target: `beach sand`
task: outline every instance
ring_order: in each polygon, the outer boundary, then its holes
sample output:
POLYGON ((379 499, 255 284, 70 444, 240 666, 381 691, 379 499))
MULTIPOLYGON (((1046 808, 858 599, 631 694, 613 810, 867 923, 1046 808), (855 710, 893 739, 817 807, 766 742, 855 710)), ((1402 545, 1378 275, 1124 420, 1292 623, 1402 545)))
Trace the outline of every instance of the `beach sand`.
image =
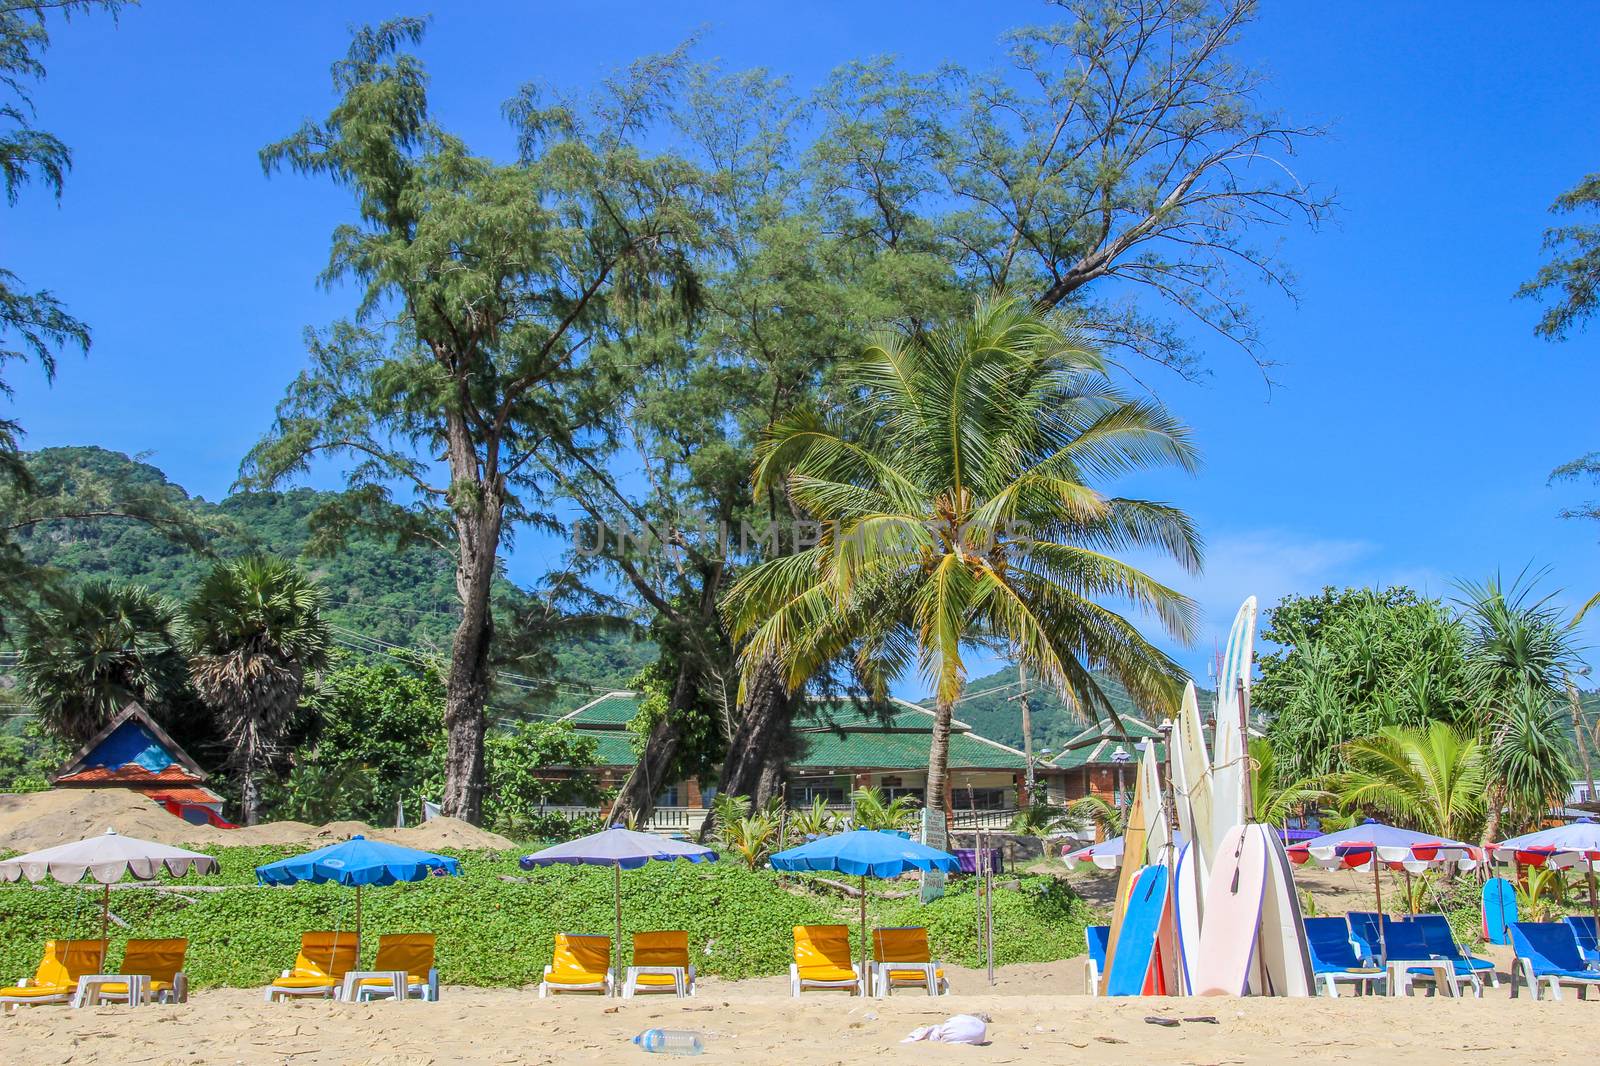
POLYGON ((656 1061, 628 1043, 633 1034, 650 1027, 693 1029, 704 1035, 707 1061, 761 1066, 875 1063, 1182 1063, 1417 1063, 1444 1066, 1473 1062, 1592 1060, 1600 1002, 1508 999, 1505 983, 1481 1000, 1423 998, 1097 1000, 1082 995, 1082 962, 1004 967, 992 992, 983 972, 948 968, 955 993, 939 1000, 903 993, 886 1000, 862 1000, 835 993, 809 993, 799 1002, 788 997, 786 978, 729 983, 706 979, 692 1001, 662 997, 618 1000, 573 996, 539 1000, 534 990, 445 989, 439 1003, 338 1004, 322 1001, 266 1005, 257 990, 205 990, 192 995, 189 1004, 143 1008, 34 1008, 0 1020, 0 1061, 9 1064, 298 1064, 599 1063, 656 1061), (991 1044, 982 1047, 899 1043, 908 1032, 959 1012, 989 1015, 991 1044), (1150 1015, 1174 1018, 1214 1016, 1218 1023, 1187 1022, 1170 1029, 1145 1022, 1150 1015))

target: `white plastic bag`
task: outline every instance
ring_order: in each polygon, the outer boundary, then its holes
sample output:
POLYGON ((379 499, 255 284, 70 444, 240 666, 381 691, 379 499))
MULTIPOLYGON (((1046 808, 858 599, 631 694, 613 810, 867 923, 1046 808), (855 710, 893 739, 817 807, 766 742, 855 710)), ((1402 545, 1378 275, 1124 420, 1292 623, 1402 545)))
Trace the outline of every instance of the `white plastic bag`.
POLYGON ((925 1041, 979 1045, 987 1042, 986 1019, 973 1015, 962 1014, 950 1017, 943 1024, 920 1027, 909 1034, 901 1043, 925 1041))

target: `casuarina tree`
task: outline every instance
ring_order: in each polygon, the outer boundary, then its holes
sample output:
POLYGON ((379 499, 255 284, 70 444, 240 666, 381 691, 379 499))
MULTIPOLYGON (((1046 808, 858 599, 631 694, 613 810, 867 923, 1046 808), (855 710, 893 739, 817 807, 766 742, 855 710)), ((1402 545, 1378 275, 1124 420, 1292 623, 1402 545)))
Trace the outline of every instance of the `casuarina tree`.
POLYGON ((310 338, 311 365, 291 386, 271 431, 243 464, 246 485, 271 486, 284 482, 327 453, 355 458, 347 492, 315 518, 326 544, 359 525, 386 530, 405 543, 430 543, 453 558, 460 611, 446 675, 444 813, 477 822, 482 817, 485 781, 485 704, 493 678, 491 594, 502 546, 519 524, 556 525, 544 494, 559 472, 596 449, 640 353, 627 351, 631 324, 671 316, 694 306, 696 290, 683 246, 700 233, 691 205, 696 172, 672 157, 647 155, 629 142, 672 74, 672 60, 646 61, 608 84, 607 98, 586 110, 528 87, 506 110, 520 132, 520 159, 506 166, 473 154, 432 116, 422 63, 402 49, 423 37, 422 20, 402 19, 360 30, 332 73, 337 100, 330 114, 261 151, 264 167, 326 177, 354 194, 358 219, 336 229, 326 279, 354 278, 364 293, 354 318, 310 338), (394 499, 397 484, 410 499, 394 499))

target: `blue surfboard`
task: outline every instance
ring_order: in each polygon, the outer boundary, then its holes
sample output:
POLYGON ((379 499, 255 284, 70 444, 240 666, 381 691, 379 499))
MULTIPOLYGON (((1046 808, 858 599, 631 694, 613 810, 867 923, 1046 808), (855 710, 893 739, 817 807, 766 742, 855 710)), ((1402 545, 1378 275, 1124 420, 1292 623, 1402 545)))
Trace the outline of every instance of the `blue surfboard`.
POLYGON ((1482 911, 1483 917, 1482 930, 1485 940, 1492 944, 1505 945, 1510 943, 1509 925, 1520 920, 1514 884, 1501 876, 1487 879, 1482 890, 1482 911))
POLYGON ((1106 994, 1110 996, 1136 996, 1142 994, 1154 952, 1161 922, 1167 908, 1169 873, 1165 865, 1148 865, 1139 870, 1132 885, 1110 968, 1106 994))

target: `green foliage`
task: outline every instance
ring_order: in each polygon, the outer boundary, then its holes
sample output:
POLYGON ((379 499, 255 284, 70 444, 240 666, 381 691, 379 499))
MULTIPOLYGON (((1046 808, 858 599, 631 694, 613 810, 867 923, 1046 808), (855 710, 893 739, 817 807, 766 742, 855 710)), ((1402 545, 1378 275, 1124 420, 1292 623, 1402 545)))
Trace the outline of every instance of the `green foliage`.
POLYGON ((0 793, 22 793, 42 791, 50 787, 47 777, 64 763, 70 752, 58 739, 48 734, 33 720, 10 719, 0 731, 0 793))
POLYGON ((1453 614, 1439 601, 1424 599, 1406 588, 1336 590, 1330 587, 1315 596, 1287 596, 1269 612, 1261 637, 1279 648, 1258 658, 1260 679, 1251 690, 1252 707, 1269 719, 1267 733, 1287 776, 1311 778, 1342 768, 1344 744, 1389 726, 1422 726, 1433 720, 1458 722, 1468 713, 1465 631, 1453 614))
POLYGON ((1057 833, 1075 833, 1080 834, 1097 830, 1104 839, 1119 835, 1123 830, 1123 811, 1100 797, 1090 795, 1078 798, 1062 806, 1037 801, 1017 814, 1010 827, 1011 832, 1029 835, 1044 839, 1057 833))
POLYGON ((674 759, 663 775, 666 780, 698 779, 704 786, 714 781, 726 748, 721 716, 699 693, 674 705, 673 690, 678 671, 685 666, 680 656, 674 661, 674 644, 663 646, 662 655, 637 675, 629 687, 641 694, 639 710, 626 725, 635 754, 642 755, 652 732, 660 722, 670 717, 676 728, 678 742, 674 759))
POLYGON ((176 636, 176 607, 141 586, 114 586, 101 582, 88 582, 28 622, 17 670, 24 681, 26 696, 44 726, 71 746, 82 745, 102 729, 128 702, 137 701, 159 720, 167 720, 173 707, 187 699, 187 667, 176 636))
POLYGON ((302 715, 313 733, 296 748, 295 764, 279 790, 268 788, 267 804, 273 815, 320 823, 335 817, 387 823, 401 799, 415 813, 418 795, 437 795, 443 755, 443 684, 434 667, 396 656, 368 664, 342 653, 334 658, 334 666, 312 682, 301 701, 302 715))
POLYGON ((852 828, 875 830, 908 830, 916 820, 920 805, 913 797, 903 795, 889 801, 880 787, 868 786, 855 789, 850 795, 852 828))
POLYGON ((490 734, 486 742, 486 759, 489 790, 484 803, 487 822, 512 832, 527 833, 536 825, 544 804, 593 804, 601 798, 594 776, 583 771, 596 762, 596 740, 575 730, 566 722, 521 722, 490 734))
MULTIPOLYGON (((1545 229, 1542 247, 1552 258, 1539 269, 1534 279, 1521 286, 1516 295, 1525 298, 1557 297, 1556 302, 1542 316, 1534 332, 1549 340, 1565 340, 1574 326, 1581 328, 1600 306, 1600 224, 1591 219, 1587 221, 1572 221, 1545 229)), ((1571 189, 1561 194, 1550 207, 1551 214, 1571 218, 1586 218, 1600 211, 1600 172, 1586 176, 1571 189)))
POLYGON ((752 871, 762 868, 772 853, 781 848, 782 799, 774 796, 765 806, 753 807, 747 798, 720 793, 713 801, 715 816, 715 841, 719 855, 736 858, 752 871))
MULTIPOLYGON (((595 867, 555 867, 523 873, 510 853, 458 853, 465 875, 364 890, 365 961, 370 964, 379 933, 401 931, 437 932, 441 979, 448 984, 523 986, 537 983, 558 931, 611 932, 613 920, 613 871, 595 867)), ((251 886, 255 866, 292 854, 297 848, 215 848, 222 868, 218 876, 164 883, 171 892, 131 889, 112 892, 112 909, 130 928, 111 927, 113 966, 128 937, 189 936, 188 971, 197 986, 261 987, 292 962, 302 930, 353 927, 355 892, 335 885, 297 885, 289 888, 239 887, 217 892, 183 894, 184 884, 251 886)), ((625 965, 629 930, 685 929, 699 971, 732 979, 784 973, 789 965, 793 924, 854 922, 856 901, 806 891, 807 878, 786 878, 726 861, 711 864, 653 863, 621 875, 625 965)), ((1025 877, 1017 891, 1000 890, 995 897, 998 962, 1048 961, 1080 954, 1090 909, 1059 881, 1025 877)), ((26 883, 0 886, 0 974, 9 979, 34 972, 43 939, 98 930, 98 892, 49 882, 38 890, 26 883)), ((913 899, 872 899, 868 919, 879 925, 927 924, 934 951, 951 962, 976 965, 976 900, 959 879, 945 898, 923 907, 913 899)))
POLYGON ((1437 720, 1423 730, 1386 726, 1375 735, 1350 742, 1345 749, 1348 769, 1330 777, 1330 787, 1344 807, 1378 813, 1405 827, 1462 841, 1482 825, 1485 803, 1485 751, 1476 738, 1437 720))
POLYGON ((1254 821, 1281 827, 1289 816, 1333 798, 1321 785, 1321 779, 1312 777, 1290 778, 1270 739, 1263 737, 1252 737, 1249 742, 1251 786, 1255 806, 1254 821))

